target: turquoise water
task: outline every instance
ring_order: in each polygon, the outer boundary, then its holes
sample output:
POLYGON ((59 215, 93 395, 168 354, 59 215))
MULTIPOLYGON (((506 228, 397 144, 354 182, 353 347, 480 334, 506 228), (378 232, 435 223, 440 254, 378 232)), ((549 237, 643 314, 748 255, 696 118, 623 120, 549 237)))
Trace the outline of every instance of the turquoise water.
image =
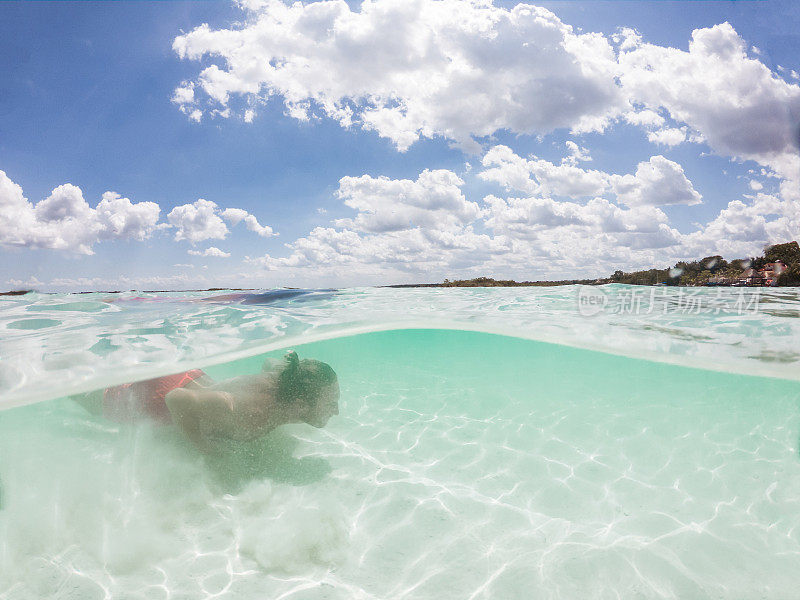
POLYGON ((365 290, 315 293, 265 304, 194 303, 194 296, 150 295, 150 300, 112 303, 72 296, 14 299, 3 313, 4 410, 0 418, 0 598, 332 598, 795 598, 800 585, 800 386, 792 353, 798 348, 796 291, 781 291, 762 312, 674 313, 664 312, 577 314, 574 290, 444 290, 365 290), (323 430, 304 425, 284 426, 258 442, 231 444, 213 458, 203 458, 173 427, 144 422, 120 426, 89 414, 65 394, 168 372, 190 360, 218 380, 259 370, 265 357, 280 357, 288 343, 302 356, 327 361, 338 373, 341 389, 340 413, 323 430), (442 328, 445 322, 465 328, 497 330, 537 339, 442 328), (560 330, 570 346, 548 342, 560 330), (427 319, 438 326, 411 327, 410 321, 427 319), (30 374, 57 378, 43 383, 30 374))

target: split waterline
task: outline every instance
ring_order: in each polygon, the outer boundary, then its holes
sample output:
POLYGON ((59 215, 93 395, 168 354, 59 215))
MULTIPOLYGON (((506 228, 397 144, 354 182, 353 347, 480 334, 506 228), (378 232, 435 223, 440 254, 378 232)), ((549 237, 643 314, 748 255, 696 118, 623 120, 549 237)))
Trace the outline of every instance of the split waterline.
MULTIPOLYGON (((191 353, 216 380, 259 371, 265 358, 282 356, 287 338, 299 355, 328 362, 337 372, 341 389, 340 411, 323 430, 304 425, 285 426, 257 443, 232 443, 212 457, 202 457, 174 427, 145 422, 118 424, 90 414, 72 400, 58 396, 0 411, 0 598, 455 598, 786 598, 800 587, 800 383, 791 376, 753 376, 752 372, 791 370, 791 339, 796 343, 796 299, 768 302, 771 313, 702 315, 661 313, 580 315, 563 290, 509 293, 475 292, 453 298, 392 290, 342 298, 335 294, 256 305, 139 301, 80 313, 84 329, 113 314, 118 328, 92 331, 98 364, 133 365, 140 377, 163 373, 191 353), (521 331, 536 321, 544 338, 560 327, 571 341, 585 334, 584 346, 612 346, 605 352, 484 332, 422 328, 335 335, 345 303, 362 310, 345 325, 370 328, 377 313, 389 317, 389 293, 395 293, 395 309, 420 319, 424 308, 469 327, 516 324, 521 331), (714 348, 723 366, 719 371, 669 363, 713 360, 714 348), (165 365, 147 359, 171 351, 181 360, 165 365), (265 352, 266 323, 274 324, 273 349, 265 352), (587 338, 598 327, 607 331, 607 340, 587 338), (300 344, 304 335, 330 338, 300 344), (661 352, 669 335, 671 352, 661 352)), ((46 326, 3 333, 19 348, 43 341, 39 359, 29 358, 30 372, 61 373, 46 326)), ((65 394, 100 380, 119 383, 119 374, 104 375, 96 364, 85 360, 83 374, 65 376, 65 394)), ((27 310, 36 319, 56 318, 39 308, 27 310)), ((74 341, 61 356, 80 348, 74 341)))

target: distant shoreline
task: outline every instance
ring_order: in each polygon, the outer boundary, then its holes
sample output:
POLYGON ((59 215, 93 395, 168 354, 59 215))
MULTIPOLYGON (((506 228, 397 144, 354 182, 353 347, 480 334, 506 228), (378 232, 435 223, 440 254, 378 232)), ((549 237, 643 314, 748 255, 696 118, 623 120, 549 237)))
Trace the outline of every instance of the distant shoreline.
POLYGON ((375 287, 388 288, 438 288, 461 287, 551 287, 569 285, 601 285, 612 282, 610 280, 602 279, 566 280, 544 281, 527 281, 519 282, 512 280, 496 280, 486 277, 476 278, 478 279, 469 280, 445 281, 441 283, 430 283, 398 284, 379 286, 375 287))
MULTIPOLYGON (((125 290, 88 290, 76 292, 65 292, 76 294, 90 294, 94 293, 101 294, 117 294, 133 292, 138 293, 172 293, 195 292, 235 291, 256 291, 261 288, 242 288, 214 287, 213 288, 199 289, 171 290, 139 290, 135 289, 125 290)), ((30 293, 36 292, 38 290, 28 289, 26 290, 15 290, 0 292, 0 296, 14 296, 23 295, 30 293)), ((40 292, 39 293, 53 294, 61 292, 40 292)), ((300 289, 298 288, 286 287, 285 289, 300 289)))
MULTIPOLYGON (((680 261, 670 268, 629 272, 617 271, 609 277, 600 278, 532 281, 498 280, 488 277, 450 281, 446 279, 440 283, 420 283, 373 286, 379 288, 438 288, 461 287, 551 287, 567 285, 601 285, 613 283, 652 286, 699 287, 800 287, 800 246, 797 241, 766 246, 763 256, 727 261, 720 255, 709 256, 692 262, 680 261)), ((75 294, 99 293, 114 294, 128 292, 147 293, 241 291, 255 291, 261 288, 235 288, 213 287, 204 289, 178 290, 147 290, 83 291, 75 294)), ((14 290, 0 293, 0 297, 23 295, 35 290, 14 290)), ((282 289, 300 289, 290 287, 282 289)))

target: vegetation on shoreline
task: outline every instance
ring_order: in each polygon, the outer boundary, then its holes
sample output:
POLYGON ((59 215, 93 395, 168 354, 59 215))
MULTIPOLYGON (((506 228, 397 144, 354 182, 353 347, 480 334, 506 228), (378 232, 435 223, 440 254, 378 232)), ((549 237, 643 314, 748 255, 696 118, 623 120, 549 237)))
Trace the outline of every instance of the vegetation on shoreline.
POLYGON ((736 279, 749 268, 758 270, 767 264, 781 261, 788 267, 777 279, 777 286, 800 286, 800 246, 797 241, 767 246, 763 256, 737 259, 728 262, 721 256, 717 255, 690 262, 680 261, 670 268, 627 272, 619 270, 608 277, 595 279, 548 281, 526 281, 500 280, 484 277, 467 280, 451 280, 445 279, 443 283, 431 284, 412 284, 387 286, 396 288, 413 287, 509 287, 569 285, 573 284, 596 285, 612 283, 639 285, 697 286, 707 285, 712 277, 736 279))
POLYGON ((621 283, 643 285, 663 284, 677 286, 700 286, 709 284, 712 277, 734 279, 738 278, 748 269, 760 269, 769 263, 780 261, 788 267, 778 276, 777 286, 800 286, 800 245, 795 241, 767 246, 763 256, 738 259, 728 262, 722 256, 716 255, 690 262, 680 261, 670 269, 653 269, 628 273, 617 271, 602 283, 621 283))

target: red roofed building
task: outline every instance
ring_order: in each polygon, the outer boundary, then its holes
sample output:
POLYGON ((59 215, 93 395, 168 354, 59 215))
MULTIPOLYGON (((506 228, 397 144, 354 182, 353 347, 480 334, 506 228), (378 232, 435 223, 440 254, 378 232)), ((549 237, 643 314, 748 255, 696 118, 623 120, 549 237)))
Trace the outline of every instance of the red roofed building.
POLYGON ((779 260, 772 263, 768 263, 758 271, 764 279, 764 285, 773 286, 777 285, 777 280, 781 273, 785 271, 787 267, 782 261, 779 260))

